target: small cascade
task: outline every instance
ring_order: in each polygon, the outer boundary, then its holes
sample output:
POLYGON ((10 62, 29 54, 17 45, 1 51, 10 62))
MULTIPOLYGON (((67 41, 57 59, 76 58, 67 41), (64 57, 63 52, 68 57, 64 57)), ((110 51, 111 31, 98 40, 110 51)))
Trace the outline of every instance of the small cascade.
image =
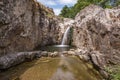
POLYGON ((70 30, 70 27, 68 27, 65 32, 62 40, 61 45, 67 45, 64 43, 66 43, 68 38, 68 34, 70 30))

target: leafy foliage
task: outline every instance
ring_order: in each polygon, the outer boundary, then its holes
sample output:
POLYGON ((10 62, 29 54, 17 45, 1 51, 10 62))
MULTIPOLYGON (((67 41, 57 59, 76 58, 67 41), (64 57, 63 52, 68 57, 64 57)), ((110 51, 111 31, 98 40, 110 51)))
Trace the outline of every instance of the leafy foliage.
POLYGON ((111 8, 115 6, 118 6, 120 4, 120 0, 78 0, 76 4, 74 6, 70 7, 69 8, 66 4, 61 11, 60 16, 67 18, 74 18, 77 13, 81 10, 87 6, 91 4, 95 4, 100 6, 104 8, 111 8))
POLYGON ((117 66, 108 67, 107 66, 105 70, 110 74, 110 80, 120 80, 120 65, 116 65, 117 66))

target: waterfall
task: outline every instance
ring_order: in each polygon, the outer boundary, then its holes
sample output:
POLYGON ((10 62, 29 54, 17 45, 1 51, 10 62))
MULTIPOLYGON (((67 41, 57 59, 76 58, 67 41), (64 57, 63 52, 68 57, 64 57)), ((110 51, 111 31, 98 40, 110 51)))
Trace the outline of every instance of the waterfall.
POLYGON ((68 27, 65 32, 62 40, 61 45, 65 45, 65 43, 66 43, 68 38, 68 34, 70 30, 70 27, 68 27))

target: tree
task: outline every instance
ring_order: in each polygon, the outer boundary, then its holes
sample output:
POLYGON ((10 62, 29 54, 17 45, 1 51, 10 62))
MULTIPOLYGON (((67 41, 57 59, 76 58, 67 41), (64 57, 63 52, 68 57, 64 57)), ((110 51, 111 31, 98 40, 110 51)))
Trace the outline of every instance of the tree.
POLYGON ((91 4, 95 4, 100 6, 104 8, 110 8, 120 5, 120 0, 78 0, 76 4, 74 6, 70 7, 69 7, 65 5, 62 10, 60 16, 62 16, 66 18, 74 18, 78 12, 87 6, 91 4))
POLYGON ((68 17, 69 19, 69 14, 70 10, 68 6, 66 4, 61 11, 61 14, 60 15, 67 18, 68 17))

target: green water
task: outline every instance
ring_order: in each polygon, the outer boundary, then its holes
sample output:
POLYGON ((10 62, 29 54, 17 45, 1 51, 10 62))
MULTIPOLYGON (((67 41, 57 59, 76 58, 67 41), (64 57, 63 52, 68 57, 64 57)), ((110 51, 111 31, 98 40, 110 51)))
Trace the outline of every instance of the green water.
POLYGON ((71 48, 74 49, 76 48, 74 46, 70 46, 66 45, 65 46, 57 45, 52 45, 50 46, 39 47, 37 50, 39 50, 51 52, 58 51, 58 52, 67 51, 71 49, 71 48))
POLYGON ((26 62, 9 69, 0 73, 0 80, 102 80, 102 79, 99 73, 94 69, 93 69, 92 65, 89 64, 78 59, 78 58, 74 56, 72 57, 63 57, 59 58, 61 57, 52 58, 46 57, 48 58, 40 58, 40 59, 29 62, 26 62))

